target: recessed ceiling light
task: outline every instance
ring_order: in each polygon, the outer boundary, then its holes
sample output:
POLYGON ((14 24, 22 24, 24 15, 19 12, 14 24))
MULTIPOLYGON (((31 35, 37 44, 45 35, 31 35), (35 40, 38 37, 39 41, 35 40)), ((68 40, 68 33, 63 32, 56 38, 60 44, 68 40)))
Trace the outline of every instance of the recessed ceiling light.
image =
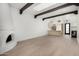
POLYGON ((33 10, 40 11, 44 9, 53 5, 57 3, 40 3, 42 4, 39 4, 33 8, 35 9, 33 10))

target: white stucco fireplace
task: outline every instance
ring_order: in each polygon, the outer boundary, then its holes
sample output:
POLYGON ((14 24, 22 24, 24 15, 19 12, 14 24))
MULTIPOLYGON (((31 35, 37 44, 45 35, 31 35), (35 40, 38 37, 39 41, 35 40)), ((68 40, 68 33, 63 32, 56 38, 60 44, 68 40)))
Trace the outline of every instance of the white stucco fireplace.
POLYGON ((10 50, 14 47, 15 47, 17 43, 15 39, 14 31, 13 24, 11 16, 10 9, 9 5, 7 3, 3 3, 1 4, 0 5, 0 54, 1 54, 10 50))

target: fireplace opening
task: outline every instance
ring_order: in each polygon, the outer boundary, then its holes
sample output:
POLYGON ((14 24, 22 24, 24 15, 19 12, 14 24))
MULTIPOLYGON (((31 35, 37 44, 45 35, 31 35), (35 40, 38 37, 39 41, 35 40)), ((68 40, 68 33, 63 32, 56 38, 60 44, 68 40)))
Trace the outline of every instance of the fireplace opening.
POLYGON ((12 42, 12 35, 9 35, 7 38, 6 43, 10 42, 11 40, 12 42))

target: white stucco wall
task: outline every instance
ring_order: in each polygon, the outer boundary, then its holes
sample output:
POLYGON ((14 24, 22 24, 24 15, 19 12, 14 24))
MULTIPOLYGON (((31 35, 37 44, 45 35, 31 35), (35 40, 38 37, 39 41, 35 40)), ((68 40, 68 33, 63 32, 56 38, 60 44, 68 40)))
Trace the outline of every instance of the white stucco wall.
POLYGON ((15 32, 15 37, 17 41, 20 41, 29 39, 37 37, 42 36, 47 34, 47 30, 48 26, 47 28, 47 23, 46 22, 41 20, 40 18, 38 19, 34 19, 34 15, 30 14, 30 12, 26 12, 21 15, 19 14, 19 10, 12 7, 11 8, 12 18, 13 20, 15 32))

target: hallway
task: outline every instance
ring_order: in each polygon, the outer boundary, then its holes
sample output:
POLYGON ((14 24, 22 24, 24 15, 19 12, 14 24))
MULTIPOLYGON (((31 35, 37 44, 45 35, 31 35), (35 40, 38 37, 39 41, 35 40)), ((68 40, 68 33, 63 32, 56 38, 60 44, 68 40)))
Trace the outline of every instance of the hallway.
POLYGON ((14 56, 50 56, 54 55, 55 56, 60 56, 58 55, 62 56, 64 55, 67 56, 71 56, 69 55, 73 56, 71 55, 78 56, 79 54, 79 45, 76 41, 76 38, 75 40, 71 40, 67 39, 69 40, 63 38, 63 37, 48 36, 47 36, 42 36, 44 37, 34 38, 29 40, 23 41, 18 43, 16 47, 10 51, 7 52, 3 55, 14 56))

